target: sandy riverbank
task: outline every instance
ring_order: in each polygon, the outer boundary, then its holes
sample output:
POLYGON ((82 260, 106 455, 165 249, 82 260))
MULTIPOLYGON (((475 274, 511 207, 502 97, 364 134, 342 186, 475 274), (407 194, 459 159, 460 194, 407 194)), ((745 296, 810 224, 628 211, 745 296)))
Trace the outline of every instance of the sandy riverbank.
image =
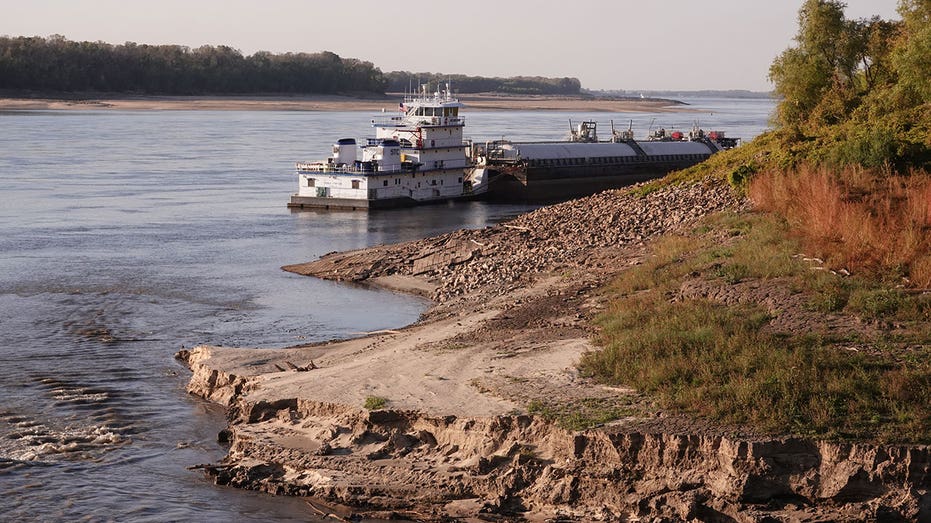
MULTIPOLYGON (((400 95, 390 94, 383 97, 358 97, 326 95, 293 96, 112 96, 101 94, 91 96, 70 98, 16 97, 0 97, 0 110, 236 110, 299 111, 395 111, 400 95)), ((643 100, 591 98, 585 97, 498 95, 493 94, 461 95, 461 101, 467 105, 470 111, 493 110, 555 110, 595 112, 681 112, 690 110, 688 106, 672 100, 647 99, 643 100)))
POLYGON ((275 350, 202 346, 178 354, 193 371, 188 391, 228 407, 230 451, 222 462, 202 466, 217 483, 281 494, 310 496, 349 505, 365 516, 433 521, 463 520, 534 521, 719 520, 723 521, 870 520, 887 513, 928 515, 926 488, 931 466, 931 448, 814 441, 802 438, 765 436, 667 413, 634 390, 605 387, 579 374, 576 364, 584 352, 592 349, 593 319, 605 306, 603 289, 616 275, 649 256, 649 241, 667 233, 686 230, 701 217, 724 209, 740 210, 745 204, 720 182, 664 188, 643 197, 621 190, 537 210, 507 223, 405 243, 332 254, 284 270, 327 279, 385 286, 429 296, 436 304, 413 326, 354 339, 275 350), (582 431, 547 420, 592 416, 607 411, 615 421, 582 431))

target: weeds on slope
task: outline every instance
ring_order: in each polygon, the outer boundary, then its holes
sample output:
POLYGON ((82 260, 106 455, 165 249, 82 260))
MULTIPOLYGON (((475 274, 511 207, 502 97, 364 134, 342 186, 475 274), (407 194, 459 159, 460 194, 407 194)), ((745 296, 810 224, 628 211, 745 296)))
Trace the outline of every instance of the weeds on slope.
POLYGON ((855 438, 882 441, 931 442, 931 344, 926 319, 931 312, 931 301, 926 296, 903 293, 873 280, 842 277, 813 267, 800 255, 802 242, 790 236, 788 223, 773 216, 724 214, 708 220, 688 235, 665 238, 655 245, 652 259, 626 272, 610 287, 611 305, 599 319, 601 349, 587 354, 579 365, 585 373, 610 384, 626 385, 655 396, 663 406, 729 423, 742 424, 775 433, 792 433, 833 438, 855 438), (774 281, 804 295, 811 309, 862 317, 864 321, 882 321, 900 326, 870 340, 849 332, 777 332, 769 326, 773 314, 752 303, 729 305, 701 299, 683 299, 676 293, 686 279, 708 279, 724 285, 747 281, 774 281), (847 350, 852 345, 870 346, 871 350, 847 350))
POLYGON ((905 176, 882 170, 849 167, 840 171, 803 166, 787 173, 772 170, 757 174, 749 185, 749 195, 758 207, 785 217, 793 233, 799 237, 806 251, 825 260, 829 266, 846 269, 855 273, 865 273, 868 277, 894 283, 904 283, 906 287, 931 288, 931 176, 921 170, 905 176))

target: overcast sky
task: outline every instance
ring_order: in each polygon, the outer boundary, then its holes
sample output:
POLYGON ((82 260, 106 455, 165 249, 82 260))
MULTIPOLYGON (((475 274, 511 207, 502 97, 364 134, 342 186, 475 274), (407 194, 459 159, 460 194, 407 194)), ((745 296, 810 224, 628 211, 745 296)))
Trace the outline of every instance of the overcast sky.
MULTIPOLYGON (((401 70, 491 76, 537 75, 578 77, 586 89, 668 90, 731 89, 770 90, 766 72, 774 57, 790 45, 797 28, 797 10, 803 0, 566 0, 558 1, 493 0, 410 2, 359 0, 162 0, 147 2, 137 0, 0 0, 0 34, 8 36, 61 34, 72 40, 188 45, 229 45, 247 54, 260 50, 275 52, 316 52, 324 50, 373 62, 384 71, 401 70)), ((848 0, 848 17, 897 18, 896 0, 848 0)))

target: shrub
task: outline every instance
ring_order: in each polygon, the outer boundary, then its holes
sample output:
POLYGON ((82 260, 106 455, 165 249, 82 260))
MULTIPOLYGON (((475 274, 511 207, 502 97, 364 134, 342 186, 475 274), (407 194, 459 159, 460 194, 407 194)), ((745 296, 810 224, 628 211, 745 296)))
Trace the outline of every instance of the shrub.
POLYGON ((748 184, 753 175, 756 173, 757 169, 753 164, 744 164, 734 169, 728 173, 727 181, 731 187, 740 192, 745 192, 748 184))
POLYGON ((364 403, 364 408, 368 410, 376 410, 383 409, 387 405, 388 401, 386 398, 377 396, 367 396, 364 403))

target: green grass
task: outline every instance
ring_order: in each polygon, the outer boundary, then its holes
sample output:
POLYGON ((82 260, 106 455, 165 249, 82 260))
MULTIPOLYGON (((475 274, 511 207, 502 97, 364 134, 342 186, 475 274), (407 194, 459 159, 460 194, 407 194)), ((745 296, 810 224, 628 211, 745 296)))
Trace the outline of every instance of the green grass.
POLYGON ((812 147, 803 140, 784 132, 771 132, 763 134, 738 147, 715 154, 705 161, 685 169, 673 172, 662 178, 641 185, 631 190, 633 194, 643 197, 666 186, 697 181, 709 177, 725 180, 740 193, 745 193, 749 181, 755 173, 768 168, 787 168, 795 166, 801 158, 807 157, 812 147))
POLYGON ((528 413, 557 423, 560 427, 570 430, 584 430, 628 416, 635 412, 624 398, 587 398, 582 400, 561 404, 539 400, 533 400, 527 406, 528 413))
POLYGON ((364 408, 368 410, 378 410, 382 409, 386 407, 388 402, 387 398, 376 396, 367 396, 364 403, 364 408))
POLYGON ((802 285, 795 285, 798 290, 806 290, 809 292, 808 309, 824 313, 830 313, 842 311, 848 305, 852 286, 850 282, 826 271, 810 271, 808 276, 802 281, 802 285))
POLYGON ((879 319, 896 315, 905 301, 906 297, 903 292, 897 289, 868 288, 866 289, 859 289, 850 296, 848 307, 852 310, 858 312, 860 316, 869 319, 879 319))
POLYGON ((584 373, 609 384, 632 386, 655 397, 663 407, 703 416, 726 423, 741 424, 774 433, 792 433, 834 438, 855 438, 882 441, 931 442, 931 356, 927 321, 931 313, 931 297, 907 294, 875 282, 842 277, 823 271, 812 271, 810 265, 793 256, 799 245, 788 236, 786 224, 762 215, 723 214, 696 228, 690 236, 667 238, 658 243, 651 259, 623 273, 609 289, 611 304, 598 320, 600 350, 587 354, 579 365, 584 373), (669 301, 684 279, 697 277, 732 283, 752 278, 782 278, 791 288, 808 296, 813 310, 856 314, 869 321, 877 318, 912 325, 900 334, 869 342, 880 348, 909 337, 918 349, 851 351, 837 341, 856 336, 841 332, 832 340, 799 333, 783 335, 764 328, 770 319, 766 312, 752 305, 727 306, 702 300, 669 301))
POLYGON ((798 243, 786 237, 787 226, 759 215, 739 215, 732 213, 721 213, 707 219, 688 235, 676 235, 664 236, 655 242, 649 258, 643 263, 623 272, 609 288, 614 294, 625 295, 639 291, 661 289, 668 292, 677 287, 683 278, 695 274, 709 275, 720 278, 729 283, 735 283, 747 278, 774 278, 800 275, 807 272, 808 266, 793 256, 799 251, 798 243))

